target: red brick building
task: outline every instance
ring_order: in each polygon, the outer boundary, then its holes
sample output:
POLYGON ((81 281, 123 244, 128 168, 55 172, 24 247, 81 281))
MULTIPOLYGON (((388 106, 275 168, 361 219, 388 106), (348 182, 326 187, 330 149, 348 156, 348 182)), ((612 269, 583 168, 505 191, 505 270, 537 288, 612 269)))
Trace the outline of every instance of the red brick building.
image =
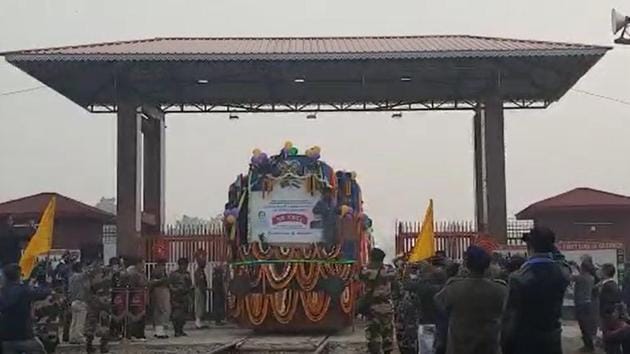
MULTIPOLYGON (((15 231, 10 234, 17 235, 23 244, 31 233, 28 224, 34 225, 39 222, 41 215, 52 196, 56 196, 56 205, 55 222, 53 238, 53 249, 76 249, 81 250, 83 259, 101 257, 103 250, 102 238, 104 225, 115 223, 115 216, 99 209, 62 195, 55 193, 41 193, 0 203, 0 225, 3 225, 3 229, 7 228, 7 220, 12 217, 15 231)), ((0 233, 0 247, 3 242, 2 238, 10 233, 6 230, 0 233)))
POLYGON ((517 218, 523 220, 533 220, 535 224, 549 227, 555 231, 559 240, 612 240, 623 242, 626 246, 626 252, 630 251, 630 197, 589 188, 577 188, 572 190, 532 204, 517 214, 517 218))

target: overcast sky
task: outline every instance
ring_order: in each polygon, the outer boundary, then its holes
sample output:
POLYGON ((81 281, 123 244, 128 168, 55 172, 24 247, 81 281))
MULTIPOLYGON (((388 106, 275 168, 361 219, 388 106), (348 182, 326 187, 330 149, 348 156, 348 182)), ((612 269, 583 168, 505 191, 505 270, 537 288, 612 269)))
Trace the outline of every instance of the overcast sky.
MULTIPOLYGON (((2 0, 0 7, 0 51, 166 36, 297 36, 469 34, 611 45, 610 10, 613 6, 630 14, 630 2, 593 0, 534 0, 526 1, 480 0, 476 1, 392 0, 385 1, 299 0, 126 1, 2 0)), ((304 115, 242 115, 239 121, 229 121, 225 115, 180 115, 167 117, 167 217, 171 220, 182 214, 210 217, 221 211, 227 195, 227 187, 237 174, 245 171, 253 147, 276 152, 288 138, 299 148, 321 145, 323 159, 337 169, 357 170, 369 213, 374 218, 379 242, 390 243, 395 219, 420 218, 429 198, 435 198, 437 220, 473 219, 473 183, 472 117, 471 113, 404 113, 402 120, 392 120, 387 113, 355 114, 319 114, 317 120, 306 120, 304 115)), ((548 109, 506 113, 506 154, 508 213, 513 214, 535 201, 582 185, 630 195, 630 120, 630 106, 571 91, 548 109)), ((101 196, 115 196, 115 116, 91 114, 47 88, 21 94, 0 97, 0 201, 43 191, 55 191, 94 205, 101 196)), ((614 48, 577 84, 577 88, 630 101, 630 46, 614 48)), ((0 59, 0 93, 38 86, 38 82, 0 59)))

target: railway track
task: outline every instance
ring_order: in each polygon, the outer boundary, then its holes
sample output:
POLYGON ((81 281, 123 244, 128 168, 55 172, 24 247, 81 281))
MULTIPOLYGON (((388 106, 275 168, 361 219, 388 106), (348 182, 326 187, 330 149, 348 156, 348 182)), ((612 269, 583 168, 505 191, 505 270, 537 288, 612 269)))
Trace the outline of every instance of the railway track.
MULTIPOLYGON (((250 336, 245 336, 234 341, 216 348, 207 353, 214 354, 233 354, 250 353, 254 353, 251 348, 247 349, 243 348, 247 341, 253 338, 250 336)), ((311 354, 322 354, 326 352, 328 345, 329 336, 325 336, 319 341, 314 349, 295 350, 297 349, 293 348, 290 352, 304 354, 310 353, 311 354)), ((272 349, 265 351, 265 349, 260 348, 261 351, 256 351, 256 353, 267 353, 265 352, 273 353, 278 352, 278 348, 272 349)), ((284 352, 288 352, 290 351, 282 351, 284 352)))

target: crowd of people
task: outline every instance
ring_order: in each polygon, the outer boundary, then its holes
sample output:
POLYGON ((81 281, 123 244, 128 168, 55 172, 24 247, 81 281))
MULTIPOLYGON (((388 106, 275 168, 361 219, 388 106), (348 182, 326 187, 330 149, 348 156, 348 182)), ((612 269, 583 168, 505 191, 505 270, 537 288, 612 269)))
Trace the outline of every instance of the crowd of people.
POLYGON ((38 263, 27 282, 23 280, 20 267, 14 263, 3 265, 0 286, 0 354, 35 353, 52 353, 61 341, 85 346, 87 353, 95 353, 94 340, 99 337, 99 349, 102 354, 108 352, 108 342, 124 339, 144 342, 146 322, 149 317, 154 325, 154 336, 158 338, 168 338, 165 328, 171 320, 174 336, 186 336, 184 325, 193 313, 196 327, 203 328, 206 313, 209 289, 212 284, 214 308, 213 316, 218 325, 224 320, 225 291, 223 270, 220 266, 214 268, 210 285, 206 276, 207 267, 204 255, 197 256, 194 277, 190 272, 188 259, 180 258, 176 269, 168 274, 165 261, 158 261, 147 280, 143 261, 136 258, 111 258, 106 266, 97 261, 85 264, 76 260, 70 253, 66 253, 55 267, 47 260, 38 263))
POLYGON ((630 327, 624 299, 630 302, 630 286, 622 292, 615 279, 615 267, 611 264, 596 266, 590 256, 584 254, 580 264, 568 262, 555 246, 555 234, 545 227, 536 227, 523 237, 527 245, 528 258, 522 255, 502 256, 478 245, 468 247, 462 264, 449 259, 440 251, 431 259, 413 263, 397 258, 392 266, 384 264, 385 253, 377 248, 371 251, 369 265, 359 274, 365 289, 363 297, 358 300, 357 311, 367 318, 366 334, 369 353, 392 353, 396 343, 401 354, 412 353, 437 354, 562 354, 561 317, 567 287, 572 283, 574 288, 575 316, 580 326, 584 346, 579 350, 586 353, 595 351, 598 329, 602 331, 602 346, 607 354, 630 354, 630 327))

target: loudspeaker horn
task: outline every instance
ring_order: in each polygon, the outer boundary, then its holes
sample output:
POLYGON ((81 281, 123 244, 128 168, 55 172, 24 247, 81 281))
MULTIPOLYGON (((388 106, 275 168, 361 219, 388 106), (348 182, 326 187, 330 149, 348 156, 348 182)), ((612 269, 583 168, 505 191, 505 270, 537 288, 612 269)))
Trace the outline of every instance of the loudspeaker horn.
POLYGON ((620 30, 625 27, 629 22, 629 17, 624 15, 620 13, 614 9, 613 8, 611 14, 611 18, 612 28, 613 34, 616 34, 620 30))

